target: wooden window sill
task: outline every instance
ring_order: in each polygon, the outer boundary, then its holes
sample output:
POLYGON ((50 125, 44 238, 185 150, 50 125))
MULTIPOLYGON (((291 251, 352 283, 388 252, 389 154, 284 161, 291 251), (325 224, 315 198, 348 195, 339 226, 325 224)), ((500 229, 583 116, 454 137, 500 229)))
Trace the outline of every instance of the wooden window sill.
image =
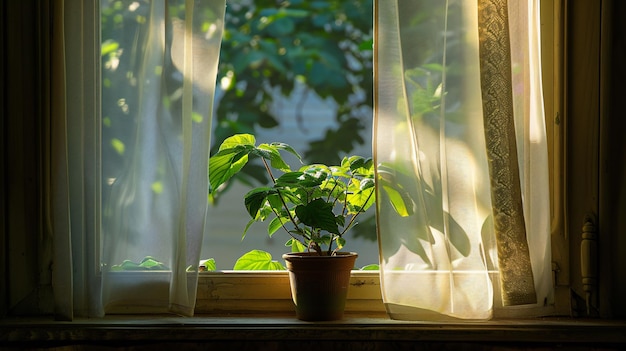
POLYGON ((347 314, 343 320, 331 322, 305 322, 297 320, 292 314, 224 315, 198 315, 192 318, 169 316, 110 315, 100 319, 78 319, 72 322, 57 322, 48 317, 4 319, 0 323, 0 349, 4 346, 15 347, 89 345, 125 346, 131 350, 158 346, 179 347, 205 347, 210 345, 241 349, 258 347, 262 345, 275 349, 297 345, 299 350, 315 349, 312 345, 325 346, 324 350, 339 346, 353 348, 380 349, 393 344, 395 350, 409 349, 418 343, 427 348, 441 349, 445 345, 473 345, 470 349, 493 349, 494 345, 534 347, 574 347, 578 350, 626 350, 626 321, 620 321, 556 318, 517 320, 497 320, 475 323, 439 323, 390 320, 384 313, 366 314, 347 314))

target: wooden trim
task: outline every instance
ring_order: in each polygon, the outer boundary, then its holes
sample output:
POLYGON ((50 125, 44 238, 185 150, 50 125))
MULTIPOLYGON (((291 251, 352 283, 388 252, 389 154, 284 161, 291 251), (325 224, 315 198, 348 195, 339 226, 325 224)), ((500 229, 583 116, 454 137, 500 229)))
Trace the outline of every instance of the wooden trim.
POLYGON ((566 78, 565 71, 566 66, 565 57, 565 17, 567 0, 540 0, 541 12, 542 76, 547 139, 548 148, 551 208, 551 249, 555 291, 555 315, 569 315, 571 310, 569 284, 569 246, 568 242, 565 217, 566 209, 566 191, 567 179, 565 174, 566 160, 564 147, 566 122, 564 84, 566 78))
MULTIPOLYGON (((567 10, 568 17, 566 42, 567 48, 567 65, 566 138, 566 153, 567 203, 566 208, 567 234, 569 242, 570 272, 570 286, 575 296, 585 296, 582 285, 581 272, 581 234, 586 214, 598 214, 599 127, 600 105, 600 65, 601 1, 568 1, 567 10)), ((574 315, 584 315, 587 307, 576 304, 572 307, 574 315)))
MULTIPOLYGON (((600 31, 599 66, 599 112, 598 161, 599 165, 598 174, 598 217, 605 217, 606 223, 614 220, 609 217, 615 216, 620 217, 619 212, 606 211, 606 206, 611 206, 609 194, 615 190, 610 186, 611 181, 604 183, 608 167, 601 167, 602 164, 608 164, 619 156, 610 150, 611 134, 606 128, 611 125, 611 119, 609 115, 610 107, 611 61, 611 53, 613 49, 611 28, 612 24, 612 16, 613 0, 602 0, 600 31)), ((611 245, 603 245, 598 241, 603 235, 599 231, 596 235, 596 250, 597 258, 594 272, 598 280, 605 281, 601 286, 597 286, 591 298, 591 304, 595 303, 594 307, 598 309, 598 314, 605 316, 612 316, 613 299, 611 286, 613 278, 611 274, 611 245), (598 271, 597 267, 607 267, 598 271), (602 294, 602 300, 598 297, 602 294)), ((606 230, 605 235, 617 234, 617 231, 606 230)), ((604 241, 609 242, 614 241, 609 237, 604 241)), ((582 248, 585 249, 585 241, 583 237, 582 248)), ((616 127, 624 132, 623 128, 616 127)), ((581 278, 585 279, 584 273, 581 278)), ((595 222, 598 228, 599 223, 595 222)))
POLYGON ((466 324, 452 323, 444 325, 437 323, 396 321, 378 316, 363 317, 348 315, 341 321, 327 322, 303 322, 288 316, 231 316, 185 318, 181 317, 130 317, 112 316, 101 319, 85 319, 72 322, 56 323, 44 318, 0 321, 0 344, 10 347, 47 347, 64 346, 63 349, 72 349, 70 345, 79 345, 80 349, 122 348, 126 350, 199 349, 225 349, 242 350, 246 349, 345 350, 465 350, 523 350, 536 349, 617 350, 626 348, 626 324, 622 322, 582 321, 550 319, 539 322, 518 320, 466 324))
MULTIPOLYGON (((8 165, 6 159, 6 143, 7 133, 5 125, 7 120, 6 95, 9 87, 6 79, 7 71, 6 55, 2 54, 0 57, 0 257, 0 277, 0 311, 0 318, 6 315, 8 311, 8 251, 7 246, 8 232, 6 216, 8 206, 8 202, 6 196, 8 184, 6 182, 6 174, 8 169, 8 165)), ((7 28, 6 9, 7 1, 0 2, 0 52, 6 53, 8 49, 6 36, 7 28)))
POLYGON ((626 32, 623 22, 626 11, 626 4, 621 0, 602 0, 602 11, 600 61, 600 136, 599 203, 598 224, 599 234, 598 238, 599 250, 599 308, 601 316, 626 318, 626 282, 623 271, 617 267, 626 267, 626 218, 624 214, 626 210, 626 142, 624 142, 624 133, 626 126, 623 109, 624 91, 623 86, 626 79, 626 69, 624 65, 626 58, 626 32))
MULTIPOLYGON (((290 289, 288 272, 244 272, 230 271, 226 272, 215 272, 199 273, 198 285, 195 314, 220 313, 248 313, 252 312, 277 313, 293 313, 294 309, 290 289)), ((348 292, 348 299, 346 303, 346 312, 372 313, 373 312, 384 313, 385 309, 382 300, 378 272, 358 271, 353 271, 348 292)))

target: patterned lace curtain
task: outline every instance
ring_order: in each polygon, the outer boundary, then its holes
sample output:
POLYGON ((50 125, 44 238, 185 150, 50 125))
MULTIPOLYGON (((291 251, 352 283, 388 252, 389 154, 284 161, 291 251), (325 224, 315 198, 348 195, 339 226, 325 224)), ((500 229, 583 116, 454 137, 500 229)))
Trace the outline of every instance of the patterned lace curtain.
POLYGON ((75 316, 101 316, 107 313, 128 312, 169 312, 192 316, 195 307, 198 265, 202 240, 207 228, 208 162, 214 91, 226 0, 177 0, 84 2, 80 0, 54 1, 53 82, 58 97, 54 98, 51 128, 50 182, 48 192, 50 228, 54 238, 54 265, 53 280, 57 317, 70 320, 75 316))
POLYGON ((442 320, 466 319, 483 320, 498 316, 524 316, 548 314, 552 302, 547 153, 540 74, 539 9, 537 0, 398 0, 375 2, 375 117, 374 156, 377 166, 378 191, 377 212, 383 299, 391 318, 403 319, 442 320))

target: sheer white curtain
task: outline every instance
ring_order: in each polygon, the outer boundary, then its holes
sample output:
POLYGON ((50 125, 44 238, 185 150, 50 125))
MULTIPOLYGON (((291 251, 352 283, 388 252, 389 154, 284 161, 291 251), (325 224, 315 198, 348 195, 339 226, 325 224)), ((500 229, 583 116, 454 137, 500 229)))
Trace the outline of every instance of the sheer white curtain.
POLYGON ((375 1, 375 115, 374 156, 377 166, 378 193, 377 210, 383 299, 391 318, 433 320, 464 319, 482 320, 505 315, 527 316, 547 313, 552 302, 547 156, 540 73, 538 0, 487 1, 437 0, 375 1), (509 122, 496 118, 497 123, 509 123, 513 138, 501 138, 505 149, 493 147, 492 132, 506 130, 501 126, 494 126, 488 116, 494 111, 498 114, 513 117, 509 122), (508 202, 519 203, 519 222, 507 219, 513 210, 498 205, 504 193, 508 202), (490 90, 508 95, 508 103, 492 96, 490 90), (500 185, 503 173, 518 175, 517 185, 513 176, 500 185), (505 38, 510 46, 500 52, 495 49, 505 38), (490 20, 498 24, 495 38, 488 25, 490 20), (497 74, 489 73, 485 59, 490 59, 497 74), (495 155, 505 160, 508 166, 503 168, 495 162, 495 155), (506 236, 506 229, 514 229, 518 237, 506 236), (504 186, 518 191, 500 191, 504 186), (489 81, 494 75, 498 77, 496 83, 489 81))
POLYGON ((55 255, 53 281, 58 318, 69 319, 76 315, 99 316, 111 312, 170 312, 192 316, 195 304, 198 265, 202 238, 208 225, 206 221, 208 181, 207 168, 213 99, 225 7, 225 0, 158 0, 147 2, 99 2, 85 2, 78 0, 59 0, 54 3, 53 82, 57 96, 54 100, 50 139, 51 148, 48 199, 49 227, 53 234, 55 255))

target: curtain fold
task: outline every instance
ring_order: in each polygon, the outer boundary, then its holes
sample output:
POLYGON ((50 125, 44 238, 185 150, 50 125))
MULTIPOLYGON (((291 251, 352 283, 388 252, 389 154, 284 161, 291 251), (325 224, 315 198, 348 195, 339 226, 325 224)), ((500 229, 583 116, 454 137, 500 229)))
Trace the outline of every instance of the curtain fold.
POLYGON ((53 112, 51 168, 50 224, 55 240, 55 294, 62 319, 70 319, 74 316, 99 316, 113 312, 170 312, 182 315, 193 315, 196 296, 198 265, 202 240, 207 228, 208 162, 213 101, 225 7, 225 0, 160 0, 119 4, 106 1, 90 3, 77 0, 56 0, 55 37, 60 40, 54 49, 56 82, 63 103, 53 112), (71 286, 73 294, 66 294, 63 288, 71 286))
MULTIPOLYGON (((49 146, 50 154, 46 157, 48 173, 46 175, 46 208, 47 230, 51 233, 70 233, 70 219, 69 214, 67 150, 65 141, 67 137, 65 93, 66 80, 65 74, 64 8, 63 0, 57 0, 52 3, 53 20, 51 50, 51 120, 49 126, 50 134, 47 142, 49 146)), ((71 320, 73 315, 72 266, 72 256, 67 254, 71 249, 70 235, 53 235, 53 261, 56 265, 52 271, 54 286, 53 292, 56 318, 62 320, 71 320)))
POLYGON ((479 17, 479 5, 489 1, 396 0, 375 2, 375 77, 374 156, 377 167, 377 214, 383 299, 391 318, 437 320, 460 319, 485 320, 494 316, 543 314, 551 301, 549 239, 549 205, 547 186, 547 153, 540 86, 538 12, 536 0, 518 0, 494 4, 493 10, 507 13, 511 23, 498 19, 499 34, 510 40, 510 59, 498 55, 492 42, 481 45, 479 31, 485 31, 486 19, 497 21, 492 12, 479 17), (506 126, 514 139, 501 139, 512 145, 503 159, 516 177, 509 177, 504 188, 511 189, 517 176, 517 192, 503 192, 519 205, 514 230, 522 234, 512 238, 496 234, 501 227, 501 217, 492 200, 492 192, 498 189, 490 184, 506 169, 494 163, 487 146, 494 141, 488 132, 503 130, 483 123, 490 110, 512 119, 495 121, 506 126), (515 301, 506 298, 514 293, 511 287, 500 283, 502 268, 515 262, 497 250, 498 246, 509 248, 527 258, 521 265, 528 279, 522 291, 531 298, 515 301), (488 80, 480 58, 493 56, 497 73, 505 84, 496 86, 488 80), (503 105, 501 99, 482 99, 487 89, 508 95, 508 103, 503 105), (502 27, 510 28, 510 37, 502 27), (508 308, 509 303, 521 305, 508 308))

